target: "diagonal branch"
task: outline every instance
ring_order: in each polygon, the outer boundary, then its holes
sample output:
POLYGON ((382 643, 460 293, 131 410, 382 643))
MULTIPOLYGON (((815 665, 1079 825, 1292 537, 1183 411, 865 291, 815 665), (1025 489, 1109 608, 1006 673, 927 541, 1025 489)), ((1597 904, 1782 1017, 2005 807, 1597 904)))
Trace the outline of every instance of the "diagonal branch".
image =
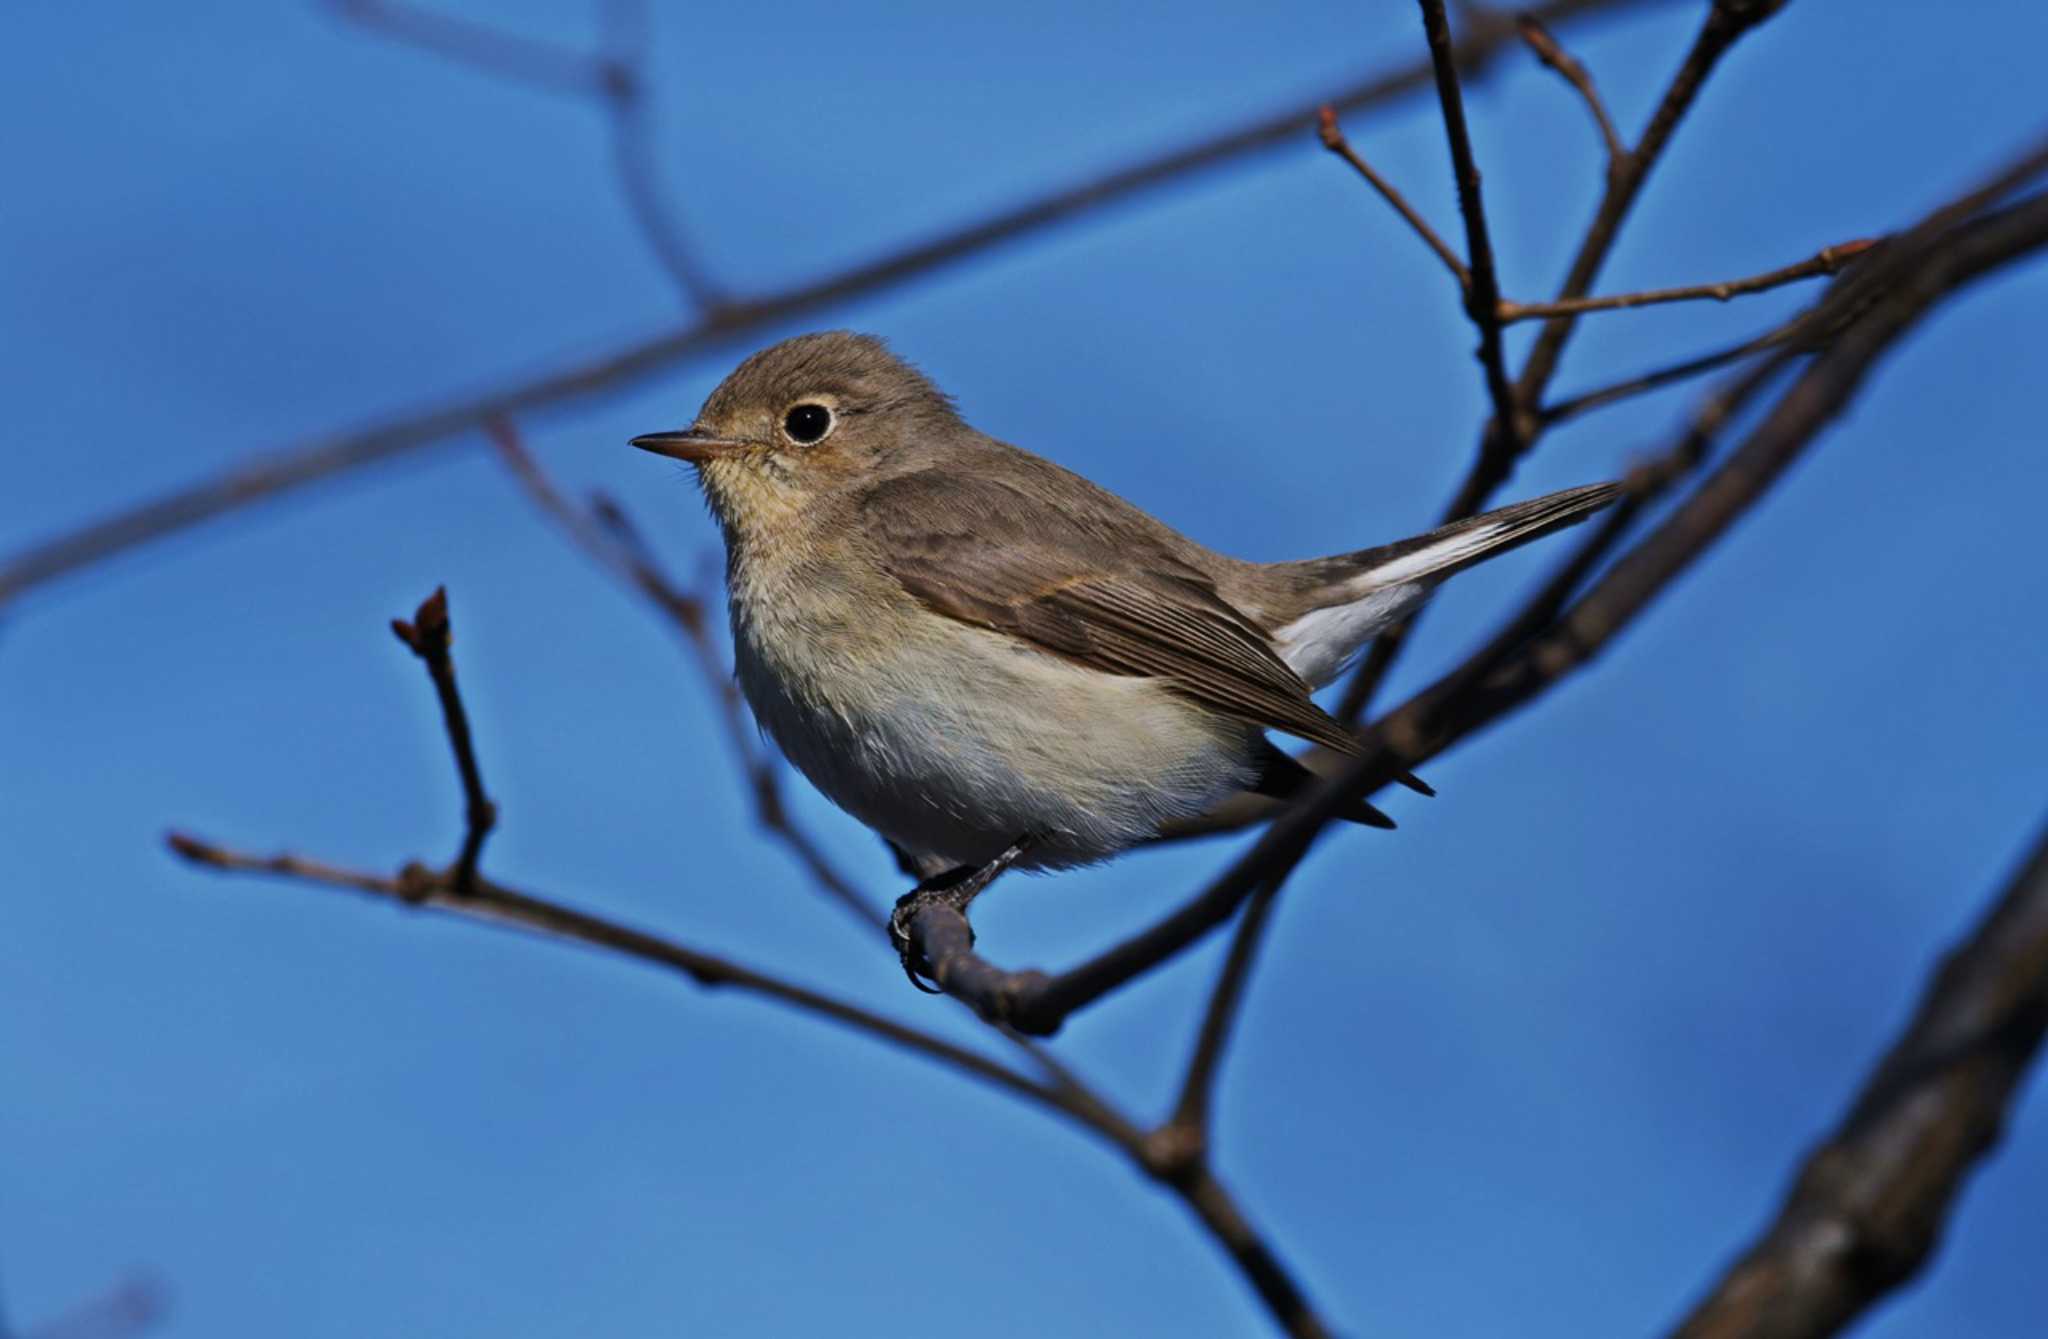
POLYGON ((591 97, 603 94, 606 72, 603 61, 547 40, 525 37, 482 23, 391 0, 327 0, 341 18, 384 37, 491 76, 553 92, 591 97))
MULTIPOLYGON (((1288 110, 1074 184, 823 278, 717 307, 685 327, 490 392, 417 407, 376 425, 249 457, 223 472, 21 549, 0 560, 0 606, 64 576, 253 504, 277 498, 328 478, 456 439, 492 418, 512 418, 635 386, 700 353, 820 309, 906 283, 1028 235, 1081 218, 1149 190, 1291 142, 1318 104, 1288 110)), ((1428 84, 1429 65, 1421 62, 1379 73, 1326 101, 1341 112, 1381 106, 1408 96, 1428 84)), ((1465 38, 1458 48, 1458 64, 1474 74, 1497 58, 1511 39, 1499 25, 1488 25, 1465 38)), ((1631 7, 1645 0, 1553 0, 1536 11, 1549 22, 1631 7)))
POLYGON ((309 885, 350 890, 400 903, 588 945, 682 973, 700 987, 730 986, 769 998, 951 1066, 992 1085, 1090 1124, 1062 1091, 1039 1083, 985 1056, 853 1004, 727 959, 479 877, 468 892, 460 891, 452 876, 412 863, 393 876, 333 865, 292 854, 261 856, 231 850, 192 835, 174 832, 165 839, 172 852, 189 862, 222 872, 265 874, 309 885))
POLYGON ((1833 1335, 1919 1272, 1935 1248, 1969 1174, 1993 1148, 2048 1028, 2048 832, 2044 832, 2021 869, 1963 943, 1948 955, 1926 987, 1912 1019, 1867 1080, 1839 1126, 1808 1156, 1772 1223, 1674 1330, 1675 1339, 1803 1339, 1833 1335))
POLYGON ((1400 216, 1450 271, 1462 291, 1469 291, 1472 281, 1470 270, 1444 240, 1394 186, 1355 151, 1341 131, 1334 109, 1326 104, 1318 110, 1318 136, 1324 147, 1349 164, 1400 216))

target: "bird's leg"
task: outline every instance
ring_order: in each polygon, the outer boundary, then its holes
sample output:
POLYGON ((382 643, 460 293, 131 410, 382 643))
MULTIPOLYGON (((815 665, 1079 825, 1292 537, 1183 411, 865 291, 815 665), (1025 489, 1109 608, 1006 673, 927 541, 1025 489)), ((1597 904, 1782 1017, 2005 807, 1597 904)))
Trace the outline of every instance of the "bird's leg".
MULTIPOLYGON (((962 865, 928 877, 897 901, 889 922, 889 932, 907 976, 913 985, 927 993, 943 993, 926 984, 916 965, 917 952, 910 931, 917 916, 933 906, 945 906, 965 917, 971 902, 1030 849, 1035 839, 1028 834, 1019 837, 990 861, 978 866, 962 865)), ((969 926, 970 943, 973 929, 969 926)))

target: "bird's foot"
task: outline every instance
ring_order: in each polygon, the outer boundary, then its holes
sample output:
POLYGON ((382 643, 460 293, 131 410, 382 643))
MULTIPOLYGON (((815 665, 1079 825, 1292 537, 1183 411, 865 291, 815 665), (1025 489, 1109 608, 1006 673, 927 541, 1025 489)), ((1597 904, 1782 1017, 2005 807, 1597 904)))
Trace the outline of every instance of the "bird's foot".
MULTIPOLYGON (((958 913, 964 921, 971 903, 1030 848, 1033 839, 1028 835, 1019 838, 993 859, 979 866, 963 865, 926 878, 896 902, 888 924, 890 938, 909 981, 924 993, 942 993, 919 967, 920 954, 910 930, 918 915, 934 907, 946 907, 958 913)), ((968 928, 970 946, 974 940, 971 923, 968 928)))

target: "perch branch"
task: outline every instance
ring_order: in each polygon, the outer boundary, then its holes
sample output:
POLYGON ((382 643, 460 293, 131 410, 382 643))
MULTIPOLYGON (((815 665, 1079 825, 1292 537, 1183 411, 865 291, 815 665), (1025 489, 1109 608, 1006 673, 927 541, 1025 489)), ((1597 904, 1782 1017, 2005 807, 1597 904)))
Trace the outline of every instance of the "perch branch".
MULTIPOLYGON (((440 871, 412 862, 392 877, 290 855, 251 856, 188 834, 168 834, 168 848, 186 861, 222 872, 267 874, 313 885, 349 889, 415 907, 510 926, 611 951, 681 973, 700 986, 735 986, 948 1065, 1045 1109, 1060 1113, 1123 1152, 1137 1168, 1176 1194, 1229 1257, 1287 1334, 1318 1339, 1330 1333, 1276 1254, 1249 1224, 1203 1158, 1162 1159, 1155 1142, 1065 1068, 1010 1031, 1004 1034, 1042 1064, 1049 1078, 1042 1083, 985 1056, 842 1000, 705 952, 513 889, 478 874, 468 842, 467 859, 440 871)), ((444 710, 444 730, 457 757, 472 825, 482 786, 449 657, 445 597, 438 589, 411 622, 394 622, 401 638, 426 662, 444 710)))

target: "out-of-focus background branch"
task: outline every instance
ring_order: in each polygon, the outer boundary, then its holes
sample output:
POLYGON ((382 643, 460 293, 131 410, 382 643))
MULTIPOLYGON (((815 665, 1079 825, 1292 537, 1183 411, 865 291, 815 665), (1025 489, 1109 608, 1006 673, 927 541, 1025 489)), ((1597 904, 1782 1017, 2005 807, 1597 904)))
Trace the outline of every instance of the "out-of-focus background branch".
MULTIPOLYGON (((1998 509, 2037 465, 2007 439, 2042 202, 2000 203, 2026 175, 1869 248, 1956 191, 1959 131, 2029 130, 2020 66, 1942 33, 1839 32, 1797 5, 1562 3, 1524 20, 1467 12, 1455 48, 1440 3, 1379 19, 1264 15, 1227 28, 1133 22, 1176 58, 1139 69, 1048 21, 791 27, 785 14, 690 22, 637 0, 520 13, 344 2, 284 85, 273 48, 209 80, 159 32, 116 103, 80 102, 79 145, 114 125, 190 146, 229 221, 206 234, 231 282, 147 319, 167 287, 152 271, 110 306, 100 271, 38 294, 39 354, 20 368, 28 436, 98 368, 92 405, 146 425, 28 469, 36 534, 0 543, 9 724, 40 783, 14 815, 29 883, 116 889, 113 916, 9 903, 27 1018, 72 998, 77 1021, 0 1032, 49 1118, 0 1132, 61 1231, 3 1245, 60 1284, 70 1224, 147 1229, 165 1168, 318 1140, 287 1176, 213 1171, 240 1264, 271 1250, 291 1308, 210 1284, 209 1209, 171 1201, 170 1262, 210 1333, 307 1331, 310 1264, 376 1224, 375 1276, 315 1325, 546 1334, 549 1295, 601 1329, 861 1327, 856 1263, 915 1239, 919 1305, 1045 1328, 1242 1328, 1256 1305, 1284 1329, 1529 1330, 1523 1278, 1567 1333, 1641 1326, 1728 1244, 1786 1159, 1890 1028, 1883 1012, 1966 913, 1968 879, 2038 804, 2027 742, 1995 728, 2043 666, 2039 640, 2012 642, 1998 509), (1517 728, 1431 770, 1444 797, 1401 807, 1405 830, 1310 845, 1308 814, 1286 816, 1212 887, 1208 924, 1251 895, 1236 934, 1117 991, 1047 1052, 905 995, 870 925, 852 937, 809 889, 862 914, 896 878, 873 842, 783 777, 724 686, 716 607, 693 506, 614 449, 629 431, 678 422, 732 353, 828 306, 895 335, 989 427, 1076 465, 1222 547, 1264 556, 1345 547, 1412 530, 1463 470, 1453 504, 1621 471, 1642 440, 1628 502, 1603 526, 1520 565, 1462 580, 1397 663, 1389 641, 1347 698, 1404 697, 1351 779, 1369 785, 1562 682, 1517 728), (185 842, 187 856, 502 916, 813 1009, 992 1082, 966 1092, 767 1022, 632 998, 632 984, 396 924, 177 903, 109 837, 135 812, 337 851, 433 851, 449 763, 356 640, 399 595, 447 578, 465 593, 462 709, 431 606, 407 624, 452 729, 468 820, 452 863, 383 875, 185 842), (451 440, 491 440, 499 464, 388 473, 21 601, 31 588, 358 466, 451 440), (1096 1187, 1027 1118, 1048 1104, 1100 1135, 1181 1200, 1250 1286, 1238 1289, 1114 1177, 1096 1187), (1284 68, 1330 88, 1362 51, 1386 57, 1325 119, 1322 136, 1406 210, 1361 245, 1363 192, 1245 72, 1284 68), (327 211, 269 230, 270 178, 218 182, 223 124, 269 133, 327 211), (407 394, 441 407, 267 457, 205 421, 334 422, 407 394), (501 369, 535 350, 621 345, 590 313, 656 324, 679 295, 701 315, 685 330, 505 383, 501 369), (1757 502, 1854 395, 1883 416, 1832 430, 1854 466, 1757 502), (593 917, 511 893, 492 870, 638 891, 593 917), (1189 144, 1090 174, 1102 150, 1029 137, 1053 124, 1189 144), (1981 275, 2023 300, 1980 332, 1921 322, 1981 275), (96 1116, 155 1158, 112 1187, 75 1153, 96 1116), (1485 1294, 1428 1284, 1450 1238, 1494 1261, 1485 1294), (265 309, 244 271, 300 293, 286 338, 238 337, 265 309), (1920 72, 1915 100, 1859 82, 1843 41, 1920 72), (332 152, 383 117, 397 135, 364 188, 332 152), (1659 390, 1751 357, 1674 431, 1659 390), (635 597, 595 597, 521 495, 635 597), (341 58, 384 96, 316 100, 303 72, 341 58), (1454 303, 1404 227, 1465 240, 1454 303), (621 917, 769 958, 760 972, 622 928, 621 917), (835 1241, 771 1288, 748 1276, 795 1234, 835 1241), (221 371, 152 383, 137 330, 221 371), (1719 1103, 1741 1143, 1690 1140, 1654 1114, 1668 1098, 1690 1123, 1719 1103), (603 1222, 605 1283, 587 1285, 561 1225, 603 1222), (387 252, 321 300, 308 257, 387 252), (376 1164, 403 1217, 347 1201, 348 1171, 376 1164), (1974 687, 1901 708, 1897 684, 1947 682, 1965 665, 1974 687), (569 154, 548 135, 596 112, 601 149, 569 154), (1613 1268, 1560 1309, 1558 1282, 1592 1254, 1613 1268), (1661 1235, 1615 1229, 1615 1216, 1680 1203, 1661 1235), (1825 965, 1778 973, 1770 955, 1819 937, 1825 965), (685 1294, 622 1299, 616 1281, 679 1277, 685 1294), (950 200, 987 221, 922 243, 950 200), (977 1226, 955 1246, 923 1229, 932 1207, 977 1226), (1158 1280, 1125 1269, 1132 1241, 1174 1262, 1158 1280), (1683 571, 1686 595, 1608 646, 1683 571), (292 369, 291 341, 333 337, 335 354, 292 369), (953 284, 878 294, 972 256, 953 284), (1013 1286, 1056 1267, 1064 1289, 1032 1303, 1013 1286), (62 1059, 90 1049, 116 1058, 89 1083, 62 1059), (808 253, 825 280, 758 280, 808 253), (434 1295, 407 1286, 404 1262, 432 1257, 434 1295), (92 947, 86 973, 61 972, 57 942, 92 947), (706 1222, 679 1253, 653 1223, 706 1222), (1057 247, 993 249, 1067 222, 1057 247), (1860 140, 1826 133, 1842 106, 1858 108, 1860 140), (1938 439, 1947 474, 1903 464, 1938 439), (345 106, 334 136, 295 113, 345 106), (433 1310, 467 1270, 460 1316, 433 1310), (426 270, 386 244, 442 249, 426 270), (172 1117, 137 1126, 138 1094, 172 1117)), ((1829 1333, 1924 1262, 1963 1177, 2014 1101, 2040 1031, 2027 875, 1959 953, 1768 1231, 1688 1322, 1702 1333, 1829 1333)), ((1157 920, 1218 856, 1180 845, 1096 873, 1006 886, 977 918, 1002 960, 1086 962, 1082 1000, 1127 978, 1100 949, 1157 920)), ((1877 1325, 1944 1334, 2039 1310, 2029 1268, 1992 1282, 2032 1144, 1957 1219, 1952 1265, 1877 1325)), ((162 220, 144 167, 39 196, 11 227, 49 257, 162 220)))

